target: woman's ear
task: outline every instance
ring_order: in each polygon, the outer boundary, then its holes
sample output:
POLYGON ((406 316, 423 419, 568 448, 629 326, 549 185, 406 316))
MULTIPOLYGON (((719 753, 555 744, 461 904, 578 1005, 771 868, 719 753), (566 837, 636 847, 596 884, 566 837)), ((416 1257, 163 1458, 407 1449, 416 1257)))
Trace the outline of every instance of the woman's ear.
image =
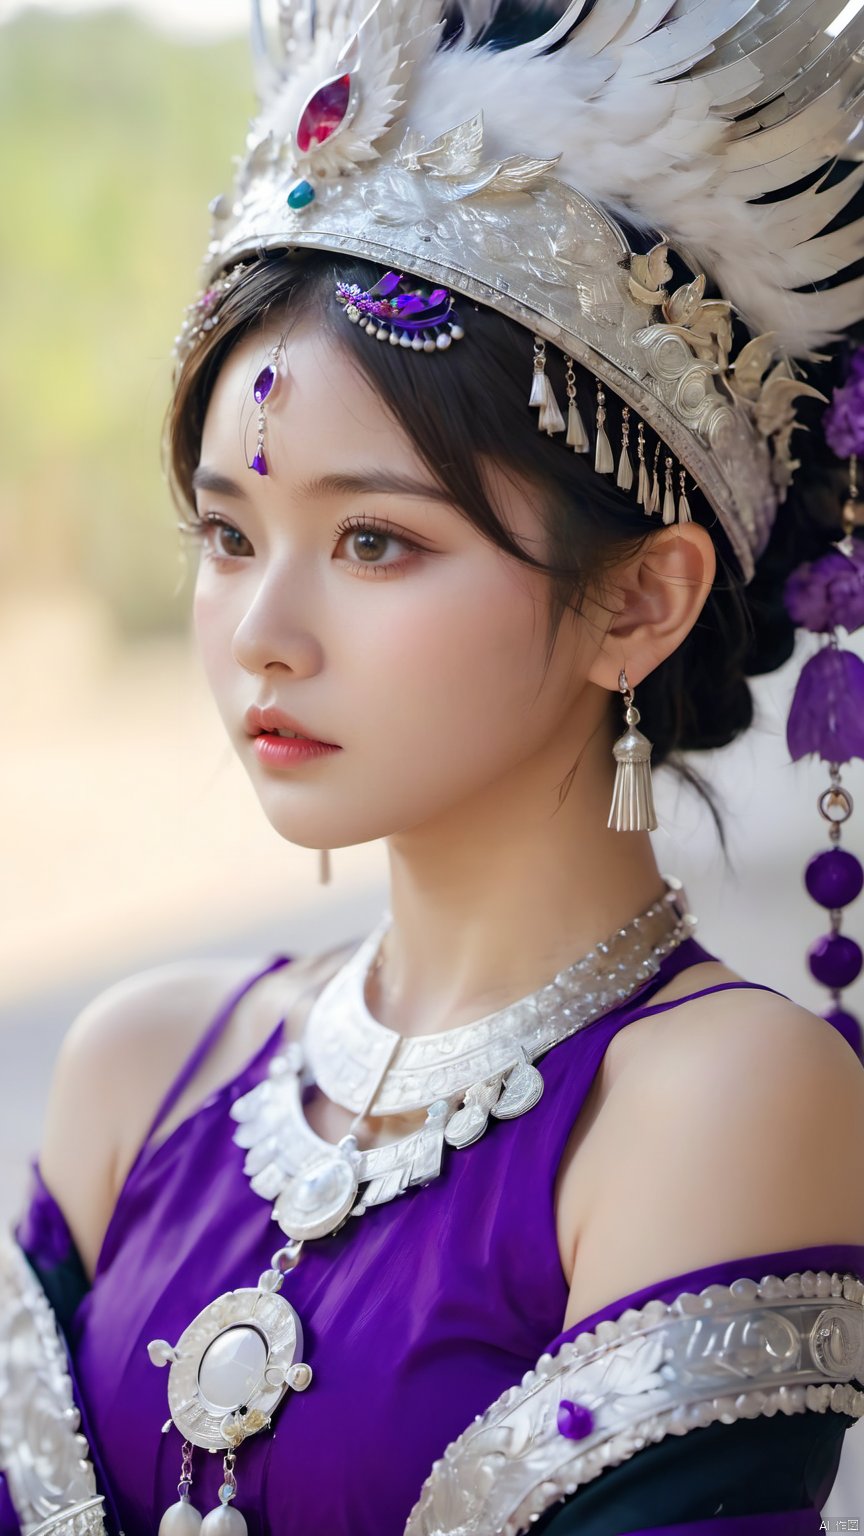
POLYGON ((602 595, 607 621, 605 634, 587 676, 602 688, 616 690, 621 666, 626 666, 628 682, 634 688, 683 642, 695 624, 711 590, 716 572, 716 551, 708 531, 699 524, 691 522, 663 528, 652 534, 637 555, 615 566, 606 578, 602 595))

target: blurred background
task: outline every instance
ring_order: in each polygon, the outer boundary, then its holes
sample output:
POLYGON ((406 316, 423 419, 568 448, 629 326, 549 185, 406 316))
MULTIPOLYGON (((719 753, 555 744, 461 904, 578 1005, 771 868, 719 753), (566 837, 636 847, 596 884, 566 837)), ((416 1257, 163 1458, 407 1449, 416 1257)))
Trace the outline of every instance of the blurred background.
MULTIPOLYGON (((334 852, 332 885, 319 886, 317 854, 282 843, 266 821, 211 704, 189 633, 190 583, 160 462, 160 431, 169 391, 171 347, 186 304, 194 297, 208 232, 208 201, 227 187, 253 108, 246 36, 247 0, 147 0, 121 8, 82 4, 48 7, 0 1, 0 523, 3 557, 0 561, 0 1035, 6 1067, 0 1089, 0 1220, 7 1222, 21 1200, 28 1160, 37 1147, 53 1056, 72 1017, 98 990, 131 971, 190 953, 249 956, 250 970, 278 952, 300 953, 366 932, 386 901, 386 861, 380 844, 334 852)), ((683 878, 703 942, 731 966, 821 1012, 829 998, 808 976, 804 951, 828 926, 802 885, 807 857, 830 844, 815 804, 828 776, 819 762, 790 763, 784 725, 797 672, 816 643, 801 634, 797 656, 775 676, 754 681, 758 723, 733 747, 693 760, 715 785, 724 805, 732 865, 727 866, 702 802, 661 771, 655 776, 660 868, 683 878)), ((845 846, 864 857, 864 798, 844 837, 845 846)), ((829 1510, 864 1517, 864 1489, 857 1509, 839 1483, 829 1510)), ((864 904, 848 908, 846 931, 864 940, 864 904)), ((845 1006, 864 1017, 864 980, 845 993, 845 1006)), ((853 796, 862 792, 864 767, 856 762, 843 772, 853 796)))

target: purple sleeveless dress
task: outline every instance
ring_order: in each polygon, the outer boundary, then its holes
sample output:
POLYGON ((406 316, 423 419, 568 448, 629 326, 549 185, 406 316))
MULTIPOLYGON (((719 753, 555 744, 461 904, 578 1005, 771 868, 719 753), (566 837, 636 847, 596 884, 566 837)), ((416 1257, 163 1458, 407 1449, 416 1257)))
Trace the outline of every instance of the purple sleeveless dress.
MULTIPOLYGON (((658 972, 619 1006, 551 1050, 538 1063, 546 1088, 538 1105, 517 1120, 494 1122, 480 1141, 446 1156, 441 1175, 308 1246, 282 1292, 299 1313, 315 1381, 302 1397, 289 1395, 274 1420, 274 1430, 249 1439, 237 1455, 238 1503, 253 1536, 289 1531, 308 1536, 400 1536, 428 1472, 447 1444, 555 1342, 654 1295, 670 1300, 686 1287, 809 1268, 851 1269, 864 1278, 864 1246, 837 1245, 747 1257, 669 1279, 622 1299, 560 1334, 569 1292, 558 1254, 553 1200, 556 1174, 569 1134, 613 1036, 631 1021, 687 1000, 650 1006, 651 995, 688 966, 716 958, 691 936, 662 960, 658 972)), ((157 1146, 151 1137, 219 1035, 236 1003, 258 980, 291 961, 280 955, 230 995, 167 1095, 117 1199, 91 1286, 75 1311, 69 1333, 74 1372, 95 1459, 104 1468, 125 1536, 154 1536, 164 1509, 176 1501, 182 1440, 173 1425, 165 1434, 167 1372, 151 1365, 145 1346, 154 1337, 175 1341, 199 1310, 222 1292, 254 1284, 281 1239, 266 1201, 253 1193, 243 1173, 243 1151, 233 1143, 232 1103, 263 1078, 282 1037, 281 1019, 252 1060, 157 1146)), ((202 1513, 217 1507, 222 1458, 195 1450, 192 1501, 202 1513)), ((43 1185, 39 1218, 44 1232, 63 1219, 43 1185)), ((786 1521, 787 1536, 818 1532, 818 1513, 806 1524, 786 1521)), ((691 998, 737 986, 776 990, 734 981, 689 994, 691 998)))

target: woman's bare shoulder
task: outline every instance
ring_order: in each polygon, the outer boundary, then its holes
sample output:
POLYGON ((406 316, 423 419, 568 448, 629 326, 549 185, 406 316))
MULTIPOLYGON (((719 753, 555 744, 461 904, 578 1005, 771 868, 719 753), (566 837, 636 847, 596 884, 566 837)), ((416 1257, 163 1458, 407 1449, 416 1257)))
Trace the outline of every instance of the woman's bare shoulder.
POLYGON ((220 1084, 238 1073, 304 989, 309 987, 331 956, 344 954, 344 948, 297 959, 277 971, 264 974, 269 962, 235 957, 202 957, 167 962, 129 975, 98 993, 72 1021, 57 1057, 48 1101, 39 1160, 43 1179, 64 1213, 88 1274, 92 1273, 107 1224, 127 1174, 168 1089, 226 1000, 252 978, 258 977, 235 1006, 216 1044, 160 1128, 160 1140, 220 1084))
POLYGON ((641 1038, 623 1063, 590 1149, 591 1197, 571 1252, 574 1258, 566 1327, 617 1296, 627 1295, 660 1276, 685 1272, 730 1257, 795 1249, 817 1243, 864 1242, 864 1204, 857 1172, 864 1161, 864 1071, 846 1041, 827 1020, 779 993, 750 984, 683 1001, 678 1007, 636 1021, 641 1038))

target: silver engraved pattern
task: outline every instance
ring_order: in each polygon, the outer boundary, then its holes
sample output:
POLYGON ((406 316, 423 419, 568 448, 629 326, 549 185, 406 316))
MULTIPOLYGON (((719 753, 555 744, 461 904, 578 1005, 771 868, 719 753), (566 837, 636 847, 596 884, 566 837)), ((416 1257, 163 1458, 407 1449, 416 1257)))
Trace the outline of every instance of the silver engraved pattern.
POLYGON ((853 1274, 805 1271, 784 1277, 740 1278, 729 1286, 709 1285, 698 1293, 682 1292, 670 1304, 656 1299, 578 1334, 554 1355, 542 1354, 535 1367, 471 1424, 434 1465, 404 1531, 409 1536, 520 1536, 545 1510, 652 1442, 713 1423, 783 1413, 836 1411, 859 1418, 864 1409, 864 1284, 853 1274), (561 1401, 586 1408, 593 1421, 581 1439, 568 1438, 557 1426, 561 1401))
POLYGON ((254 1192, 269 1201, 277 1201, 273 1214, 286 1234, 299 1239, 310 1239, 334 1232, 350 1214, 359 1216, 370 1206, 388 1202, 412 1185, 428 1183, 440 1173, 445 1127, 454 1110, 448 1100, 438 1100, 428 1107, 426 1122, 418 1130, 394 1142, 360 1151, 334 1146, 314 1132, 305 1117, 302 1104, 302 1081, 299 1068, 289 1069, 278 1056, 271 1061, 269 1076, 232 1105, 231 1116, 240 1122, 233 1139, 248 1151, 243 1166, 254 1192), (340 1166, 348 1162, 352 1172, 340 1179, 340 1166), (347 1200, 349 1181, 354 1194, 347 1200), (361 1190, 359 1201, 353 1201, 359 1186, 361 1190), (345 1199, 338 1198, 344 1184, 345 1199))
POLYGON ((103 1499, 98 1493, 86 1438, 80 1431, 80 1414, 76 1406, 64 1348, 49 1302, 18 1245, 4 1234, 0 1238, 0 1462, 24 1536, 104 1536, 103 1499))

